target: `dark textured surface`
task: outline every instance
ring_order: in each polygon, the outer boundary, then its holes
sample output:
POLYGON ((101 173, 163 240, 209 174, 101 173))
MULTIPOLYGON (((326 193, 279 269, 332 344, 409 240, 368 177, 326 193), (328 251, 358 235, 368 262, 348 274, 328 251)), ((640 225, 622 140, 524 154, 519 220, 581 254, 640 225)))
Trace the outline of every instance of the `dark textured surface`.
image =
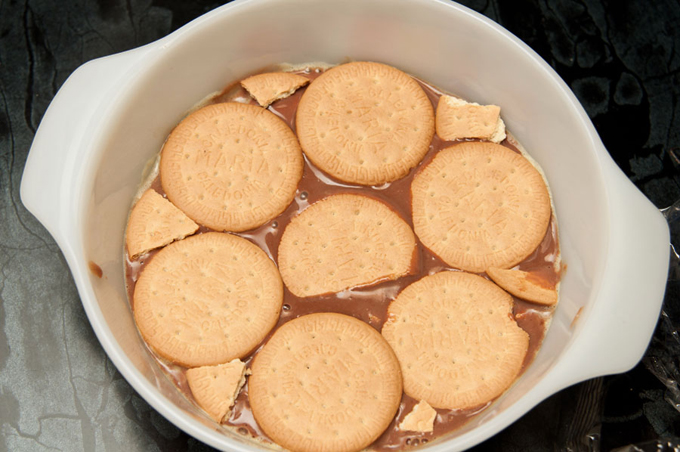
MULTIPOLYGON (((148 406, 129 386, 103 353, 87 320, 65 261, 47 231, 25 210, 19 199, 19 183, 31 140, 49 102, 71 72, 90 59, 133 48, 163 36, 223 2, 168 0, 0 0, 0 451, 82 450, 95 451, 212 450, 178 430, 148 406)), ((487 0, 469 0, 462 2, 503 25, 537 51, 560 74, 582 102, 615 161, 635 184, 661 209, 680 199, 680 176, 672 151, 680 146, 680 3, 676 0, 487 0)), ((677 410, 678 319, 680 283, 674 281, 669 284, 664 318, 644 362, 626 374, 593 380, 568 389, 546 400, 515 424, 474 450, 610 450, 637 443, 645 450, 657 450, 657 440, 671 441, 680 434, 680 414, 677 410)))

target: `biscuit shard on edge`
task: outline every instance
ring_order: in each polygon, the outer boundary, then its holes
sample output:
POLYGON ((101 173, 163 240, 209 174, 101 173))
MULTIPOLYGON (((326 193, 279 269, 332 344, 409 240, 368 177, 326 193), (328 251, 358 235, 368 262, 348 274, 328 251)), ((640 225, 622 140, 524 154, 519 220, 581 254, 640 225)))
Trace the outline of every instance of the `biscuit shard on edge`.
POLYGON ((153 249, 167 245, 175 240, 179 240, 195 232, 200 227, 169 201, 152 189, 148 189, 134 206, 131 212, 127 228, 126 239, 129 257, 133 259, 153 249))
POLYGON ((220 424, 228 416, 238 394, 246 381, 246 377, 250 372, 241 360, 235 359, 225 364, 187 369, 186 376, 189 386, 194 397, 199 406, 209 414, 211 418, 220 424))
POLYGON ((553 305, 557 303, 558 299, 557 291, 546 281, 531 273, 519 270, 508 270, 490 267, 485 271, 492 280, 501 287, 516 297, 532 302, 544 305, 553 305))
POLYGON ((470 138, 475 138, 499 143, 504 140, 506 136, 504 123, 500 117, 500 107, 495 105, 480 105, 476 103, 470 103, 452 96, 442 95, 439 101, 436 112, 436 133, 442 139, 448 141, 470 138))
POLYGON ((425 400, 421 400, 404 419, 399 425, 399 430, 419 432, 432 432, 433 430, 434 423, 437 413, 425 400))
POLYGON ((284 283, 292 293, 299 297, 306 297, 336 292, 356 286, 370 284, 387 279, 392 280, 408 274, 411 270, 413 257, 416 247, 415 235, 408 224, 385 204, 370 197, 350 194, 338 194, 323 199, 311 205, 292 220, 285 230, 280 243, 278 259, 279 267, 284 283))
POLYGON ((293 94, 296 90, 310 82, 307 78, 296 74, 280 72, 274 73, 267 73, 255 75, 244 79, 241 84, 250 94, 257 101, 260 106, 265 108, 275 101, 285 98, 293 94))

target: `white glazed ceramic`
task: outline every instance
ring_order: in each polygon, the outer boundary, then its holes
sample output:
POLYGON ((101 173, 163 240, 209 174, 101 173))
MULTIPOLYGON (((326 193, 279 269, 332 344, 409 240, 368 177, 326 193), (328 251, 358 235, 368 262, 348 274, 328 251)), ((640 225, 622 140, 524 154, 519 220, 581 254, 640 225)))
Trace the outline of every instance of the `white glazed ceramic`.
POLYGON ((489 409, 448 440, 427 444, 426 451, 460 450, 473 446, 503 429, 551 394, 587 378, 629 370, 641 359, 654 329, 663 297, 668 262, 669 238, 665 220, 614 164, 577 99, 550 67, 523 43, 491 21, 463 7, 438 0, 240 0, 213 11, 159 41, 131 51, 89 62, 74 72, 58 92, 43 119, 28 157, 20 191, 24 204, 54 236, 70 266, 87 315, 104 349, 127 380, 152 406, 184 431, 217 448, 249 452, 259 447, 239 435, 219 430, 177 392, 148 354, 137 334, 126 297, 123 270, 123 234, 128 210, 146 162, 157 153, 170 130, 197 101, 228 84, 273 63, 323 61, 370 60, 388 63, 469 100, 500 105, 507 126, 544 169, 552 189, 559 223, 563 261, 567 266, 561 289, 561 299, 545 342, 533 364, 512 388, 489 409), (101 280, 88 271, 89 260, 104 269, 101 280))

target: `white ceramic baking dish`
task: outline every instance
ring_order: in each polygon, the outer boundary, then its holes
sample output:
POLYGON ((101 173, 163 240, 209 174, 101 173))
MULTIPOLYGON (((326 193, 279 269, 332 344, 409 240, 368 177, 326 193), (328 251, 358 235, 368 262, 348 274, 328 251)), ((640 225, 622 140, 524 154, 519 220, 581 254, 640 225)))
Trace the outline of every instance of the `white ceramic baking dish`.
POLYGON ((370 60, 388 63, 470 100, 501 105, 504 122, 545 171, 551 186, 559 222, 563 261, 568 266, 561 288, 561 299, 545 341, 533 364, 512 388, 491 407, 448 440, 427 445, 424 449, 435 451, 466 449, 497 433, 554 392, 591 377, 626 371, 640 361, 654 329, 663 297, 668 264, 669 234, 663 217, 614 164, 577 99, 552 69, 522 42, 488 19, 456 4, 434 0, 240 0, 213 11, 164 38, 141 48, 92 61, 75 71, 58 92, 43 119, 32 145, 21 184, 21 197, 26 207, 45 225, 60 246, 71 269, 85 309, 100 342, 121 373, 150 404, 178 427, 208 444, 224 450, 251 451, 260 447, 242 436, 219 430, 179 394, 148 354, 137 333, 125 294, 123 267, 123 234, 128 211, 146 163, 157 153, 170 130, 197 101, 224 86, 273 63, 323 61, 370 60), (101 279, 87 269, 92 261, 104 271, 101 279))

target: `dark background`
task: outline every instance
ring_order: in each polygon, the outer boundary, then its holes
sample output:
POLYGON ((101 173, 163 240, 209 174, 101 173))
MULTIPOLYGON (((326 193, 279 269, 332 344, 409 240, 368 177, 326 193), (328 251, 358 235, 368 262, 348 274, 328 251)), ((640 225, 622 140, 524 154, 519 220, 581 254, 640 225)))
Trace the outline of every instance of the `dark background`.
MULTIPOLYGON (((21 174, 34 133, 52 97, 72 71, 90 59, 130 49, 157 39, 225 2, 190 0, 0 0, 0 451, 84 450, 89 451, 203 451, 212 449, 185 435, 154 411, 131 389, 102 351, 85 316, 67 266, 49 234, 23 207, 18 196, 21 174)), ((462 3, 501 24, 538 52, 567 82, 584 106, 616 163, 658 208, 665 208, 680 198, 680 181, 675 150, 680 147, 680 3, 676 0, 467 0, 462 3)), ((659 327, 644 360, 629 373, 592 380, 555 394, 500 434, 474 449, 480 451, 561 450, 640 450, 663 450, 680 444, 679 338, 676 327, 680 318, 679 283, 671 277, 659 327)))

